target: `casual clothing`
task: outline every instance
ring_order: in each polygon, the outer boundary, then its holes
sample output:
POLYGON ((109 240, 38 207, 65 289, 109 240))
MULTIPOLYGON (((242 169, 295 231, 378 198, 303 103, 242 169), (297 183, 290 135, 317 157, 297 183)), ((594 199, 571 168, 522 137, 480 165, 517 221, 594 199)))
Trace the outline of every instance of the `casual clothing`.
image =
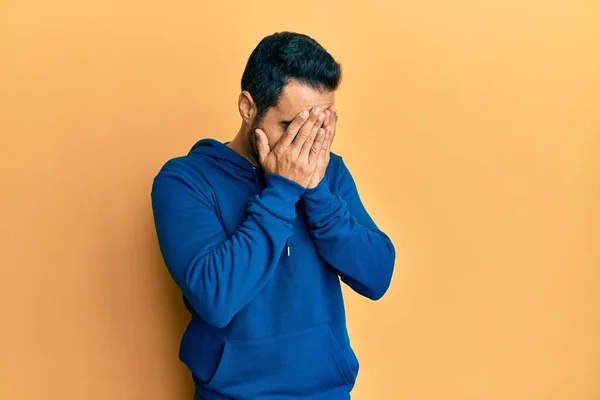
POLYGON ((243 399, 256 400, 348 400, 358 372, 359 364, 348 338, 340 279, 357 292, 372 299, 380 299, 390 284, 396 252, 389 238, 377 228, 360 201, 353 179, 341 158, 333 153, 325 177, 316 188, 308 190, 282 176, 264 173, 224 144, 211 139, 197 142, 188 155, 168 161, 155 178, 152 191, 152 202, 156 228, 162 254, 170 273, 181 290, 192 317, 181 343, 180 357, 193 373, 198 397, 207 400, 243 399))

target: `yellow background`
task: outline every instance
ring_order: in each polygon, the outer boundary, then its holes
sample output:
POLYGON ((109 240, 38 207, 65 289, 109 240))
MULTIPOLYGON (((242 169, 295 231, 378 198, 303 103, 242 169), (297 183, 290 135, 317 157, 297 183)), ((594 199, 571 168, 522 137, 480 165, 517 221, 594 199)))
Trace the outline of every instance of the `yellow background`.
POLYGON ((600 398, 600 5, 597 0, 527 1, 505 0, 320 2, 246 1, 81 1, 3 0, 0 4, 0 128, 1 136, 0 227, 0 399, 37 399, 191 399, 191 380, 176 356, 187 316, 175 287, 161 261, 155 237, 149 199, 151 180, 166 159, 183 154, 199 138, 231 139, 240 124, 236 106, 240 78, 249 53, 263 36, 281 30, 302 31, 316 38, 344 65, 344 83, 337 96, 340 119, 334 150, 345 157, 373 219, 394 239, 398 254, 393 286, 382 302, 372 303, 346 290, 351 338, 362 365, 353 400, 553 400, 596 400, 600 398))

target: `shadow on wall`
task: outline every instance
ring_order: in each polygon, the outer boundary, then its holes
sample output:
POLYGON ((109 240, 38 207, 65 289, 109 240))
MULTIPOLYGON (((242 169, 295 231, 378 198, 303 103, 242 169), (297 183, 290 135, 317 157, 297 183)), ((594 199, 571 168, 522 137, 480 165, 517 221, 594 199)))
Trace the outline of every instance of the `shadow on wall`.
POLYGON ((161 347, 155 360, 149 360, 151 364, 163 362, 163 366, 157 369, 162 372, 155 378, 164 381, 158 386, 169 392, 159 396, 155 393, 147 393, 148 398, 161 398, 193 399, 193 383, 189 370, 178 358, 180 341, 190 319, 190 314, 184 305, 181 292, 173 280, 164 263, 158 243, 151 208, 145 221, 143 230, 148 238, 145 247, 149 255, 149 274, 156 278, 150 290, 156 303, 155 312, 159 310, 160 312, 153 325, 160 333, 157 338, 157 345, 161 347))
MULTIPOLYGON (((62 339, 65 343, 61 362, 71 366, 70 358, 85 365, 81 369, 83 388, 96 383, 99 387, 95 398, 160 400, 167 399, 193 399, 193 383, 188 369, 178 358, 180 340, 191 316, 183 304, 181 294, 170 275, 162 259, 155 230, 149 195, 150 180, 148 170, 143 165, 130 174, 112 174, 109 178, 93 177, 88 179, 96 184, 95 196, 86 198, 85 208, 74 209, 80 225, 72 230, 78 235, 85 235, 86 241, 71 252, 78 262, 71 263, 78 268, 70 275, 55 275, 58 280, 76 279, 72 292, 79 295, 71 302, 78 312, 71 320, 64 319, 62 339)), ((70 382, 65 379, 64 386, 69 388, 70 382)))

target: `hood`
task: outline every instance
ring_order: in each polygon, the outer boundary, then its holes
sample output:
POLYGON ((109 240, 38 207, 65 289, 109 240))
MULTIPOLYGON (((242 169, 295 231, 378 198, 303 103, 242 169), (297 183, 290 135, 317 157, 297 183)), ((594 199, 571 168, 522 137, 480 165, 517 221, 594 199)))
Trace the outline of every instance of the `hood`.
POLYGON ((213 139, 202 139, 192 146, 188 155, 201 155, 205 157, 209 157, 215 160, 220 164, 232 175, 242 177, 255 179, 260 175, 262 175, 262 170, 254 166, 250 161, 243 157, 234 150, 227 146, 228 142, 222 143, 213 139))

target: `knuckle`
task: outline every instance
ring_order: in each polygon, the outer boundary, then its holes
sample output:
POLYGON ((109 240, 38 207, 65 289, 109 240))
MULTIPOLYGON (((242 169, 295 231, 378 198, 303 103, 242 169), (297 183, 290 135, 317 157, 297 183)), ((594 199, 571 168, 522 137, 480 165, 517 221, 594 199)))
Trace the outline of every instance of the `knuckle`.
POLYGON ((297 136, 299 137, 301 141, 305 141, 309 135, 311 133, 307 132, 304 131, 302 132, 297 136))

